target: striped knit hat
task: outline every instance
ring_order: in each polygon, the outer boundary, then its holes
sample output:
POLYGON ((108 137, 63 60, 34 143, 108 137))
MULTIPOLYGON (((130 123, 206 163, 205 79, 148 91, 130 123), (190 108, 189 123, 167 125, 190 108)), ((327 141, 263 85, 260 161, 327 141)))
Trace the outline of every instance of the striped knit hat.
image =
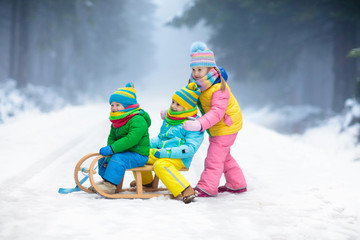
POLYGON ((190 66, 191 68, 196 67, 215 67, 216 65, 214 54, 207 46, 205 43, 201 42, 194 42, 191 47, 191 55, 190 53, 191 59, 190 66))
POLYGON ((178 91, 173 95, 172 99, 178 103, 183 107, 188 110, 192 109, 196 106, 198 98, 200 94, 200 90, 196 84, 197 83, 192 82, 178 91))
POLYGON ((136 94, 136 90, 134 89, 134 85, 131 83, 127 83, 125 87, 121 88, 118 88, 110 97, 109 102, 111 105, 111 102, 117 102, 121 103, 124 107, 125 108, 129 106, 130 105, 137 104, 136 94))

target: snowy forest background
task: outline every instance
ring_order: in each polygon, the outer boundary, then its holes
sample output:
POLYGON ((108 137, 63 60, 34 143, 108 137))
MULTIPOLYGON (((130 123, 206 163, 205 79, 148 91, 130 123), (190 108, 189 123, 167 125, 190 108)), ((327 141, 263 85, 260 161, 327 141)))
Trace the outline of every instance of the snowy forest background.
POLYGON ((240 0, 217 1, 189 0, 185 4, 175 0, 171 6, 178 14, 163 14, 160 18, 154 14, 160 1, 142 0, 133 1, 127 0, 71 0, 67 1, 45 0, 0 0, 0 123, 4 122, 21 112, 35 108, 41 111, 50 111, 71 104, 84 104, 84 99, 105 100, 112 91, 130 81, 136 86, 147 87, 159 92, 173 92, 167 83, 175 76, 185 79, 174 86, 181 87, 189 75, 188 61, 191 41, 187 41, 187 35, 206 42, 215 53, 217 63, 228 71, 233 91, 242 107, 261 109, 265 111, 281 111, 285 117, 290 118, 294 111, 303 113, 301 118, 294 121, 289 126, 281 122, 270 124, 272 128, 288 133, 299 132, 337 114, 345 116, 344 126, 359 124, 360 70, 359 52, 360 42, 360 2, 355 0, 340 1, 332 0, 303 1, 287 0, 268 1, 240 0))

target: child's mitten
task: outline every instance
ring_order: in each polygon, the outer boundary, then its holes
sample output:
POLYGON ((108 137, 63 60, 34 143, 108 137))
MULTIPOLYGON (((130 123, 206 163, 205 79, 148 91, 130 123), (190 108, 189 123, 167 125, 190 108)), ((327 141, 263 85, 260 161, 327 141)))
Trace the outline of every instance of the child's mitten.
POLYGON ((165 118, 166 112, 167 114, 167 109, 163 110, 161 110, 160 115, 162 120, 166 119, 165 118))
POLYGON ((156 151, 154 154, 154 155, 156 158, 160 158, 160 151, 156 151))
POLYGON ((151 153, 157 158, 169 158, 170 156, 170 150, 165 148, 161 148, 163 149, 151 149, 151 153))
POLYGON ((103 147, 99 150, 100 155, 107 156, 112 155, 113 153, 112 148, 111 150, 110 144, 109 146, 103 147))
POLYGON ((202 127, 200 122, 199 121, 195 119, 196 120, 188 120, 183 123, 183 128, 188 131, 201 131, 202 127))
POLYGON ((151 154, 157 158, 161 157, 160 156, 159 149, 153 148, 151 148, 150 151, 151 154))

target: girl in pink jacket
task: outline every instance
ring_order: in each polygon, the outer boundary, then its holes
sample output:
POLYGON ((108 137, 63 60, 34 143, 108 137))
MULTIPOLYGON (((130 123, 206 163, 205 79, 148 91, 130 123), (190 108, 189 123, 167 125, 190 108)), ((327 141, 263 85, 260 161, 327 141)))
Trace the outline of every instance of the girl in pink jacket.
POLYGON ((194 82, 198 85, 201 91, 198 101, 198 106, 203 116, 193 121, 185 121, 183 125, 184 129, 190 131, 207 131, 209 135, 209 145, 206 159, 205 160, 205 167, 202 173, 199 181, 194 189, 198 192, 198 197, 211 197, 215 196, 220 192, 241 193, 247 191, 247 186, 245 178, 241 169, 236 161, 230 153, 230 148, 234 143, 238 132, 242 127, 242 114, 238 103, 224 79, 222 75, 226 78, 226 72, 221 68, 216 66, 214 54, 211 50, 207 48, 206 44, 201 42, 194 42, 191 47, 191 61, 190 66, 193 70, 189 81, 194 82), (225 185, 219 187, 220 178, 224 172, 226 181, 225 185))

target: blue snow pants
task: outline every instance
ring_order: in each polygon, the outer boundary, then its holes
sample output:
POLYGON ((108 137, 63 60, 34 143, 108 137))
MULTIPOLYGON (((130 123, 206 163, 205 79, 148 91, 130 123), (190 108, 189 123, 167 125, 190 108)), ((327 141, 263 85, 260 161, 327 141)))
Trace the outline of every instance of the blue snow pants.
POLYGON ((148 157, 134 152, 124 152, 118 153, 112 155, 106 167, 103 166, 107 162, 107 158, 101 158, 98 162, 98 171, 100 176, 106 180, 116 185, 120 183, 125 173, 126 169, 130 169, 132 168, 144 166, 148 161, 148 157))

